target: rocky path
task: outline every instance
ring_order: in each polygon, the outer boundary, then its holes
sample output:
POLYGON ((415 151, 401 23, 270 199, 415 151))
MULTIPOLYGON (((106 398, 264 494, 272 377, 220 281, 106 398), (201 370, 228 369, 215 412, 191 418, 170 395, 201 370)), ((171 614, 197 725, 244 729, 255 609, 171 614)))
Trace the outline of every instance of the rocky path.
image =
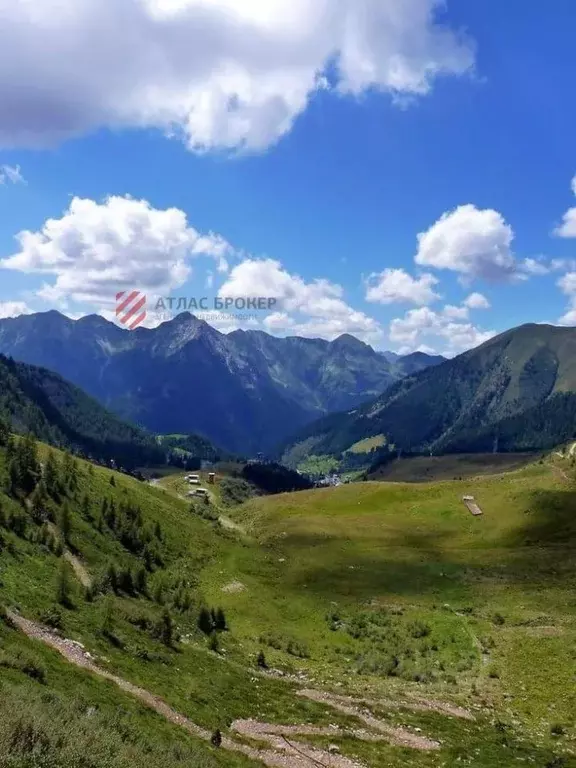
MULTIPOLYGON (((211 739, 212 734, 175 710, 159 697, 98 666, 93 658, 78 642, 63 638, 48 628, 8 610, 7 615, 11 622, 27 636, 42 642, 59 652, 67 661, 115 684, 121 689, 135 697, 169 721, 185 729, 193 735, 206 741, 211 739)), ((227 750, 241 753, 250 758, 272 768, 317 768, 321 766, 325 768, 363 768, 360 764, 346 757, 316 748, 304 743, 294 744, 283 735, 277 739, 267 738, 273 749, 259 749, 223 736, 221 747, 227 750)), ((244 730, 243 735, 250 735, 250 728, 244 730)), ((243 732, 239 727, 238 734, 243 732)))
POLYGON ((394 727, 375 717, 361 705, 367 703, 347 697, 337 696, 325 692, 306 689, 299 692, 300 695, 313 701, 326 704, 342 713, 359 719, 371 729, 385 736, 387 741, 393 745, 412 748, 420 750, 436 750, 440 748, 440 743, 404 728, 394 727))
MULTIPOLYGON (((252 739, 266 743, 268 747, 258 747, 223 735, 221 748, 240 753, 271 768, 364 768, 360 763, 339 753, 338 747, 333 744, 325 750, 299 739, 303 737, 328 736, 334 738, 349 736, 365 741, 385 741, 396 746, 428 751, 440 749, 440 743, 415 730, 397 727, 377 718, 367 707, 401 707, 417 711, 434 710, 446 715, 472 720, 474 716, 465 709, 441 702, 419 698, 411 701, 365 700, 304 688, 298 695, 329 707, 362 722, 367 727, 343 728, 338 726, 288 725, 264 723, 249 719, 233 721, 230 732, 244 739, 252 739)), ((14 625, 29 637, 41 641, 57 651, 72 664, 113 683, 171 722, 185 729, 198 738, 209 741, 212 734, 169 706, 163 699, 102 668, 80 643, 64 638, 54 631, 38 623, 25 618, 9 610, 8 617, 14 625)))

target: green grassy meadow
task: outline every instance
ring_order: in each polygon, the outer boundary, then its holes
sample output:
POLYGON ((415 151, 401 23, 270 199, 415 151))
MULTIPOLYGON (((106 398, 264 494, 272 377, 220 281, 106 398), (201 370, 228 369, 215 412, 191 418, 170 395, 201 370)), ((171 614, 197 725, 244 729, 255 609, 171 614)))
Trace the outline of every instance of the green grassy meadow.
MULTIPOLYGON (((550 460, 504 475, 430 484, 363 483, 254 499, 223 511, 240 527, 236 531, 198 513, 180 497, 184 476, 172 475, 154 486, 79 461, 65 496, 70 510, 69 548, 103 589, 89 595, 70 571, 68 605, 58 605, 57 594, 63 557, 42 542, 38 525, 28 519, 24 532, 1 528, 0 602, 29 618, 59 623, 61 633, 84 644, 101 666, 158 695, 197 724, 226 733, 233 720, 245 717, 278 724, 355 722, 353 718, 296 695, 302 687, 366 697, 383 702, 373 711, 391 724, 416 728, 441 742, 439 751, 429 752, 347 738, 337 740, 341 752, 370 766, 442 766, 462 764, 486 768, 521 763, 542 766, 575 766, 576 658, 576 489, 563 468, 550 460), (110 563, 118 572, 135 571, 147 560, 129 539, 125 519, 110 522, 110 502, 118 512, 125 503, 140 510, 142 538, 155 555, 141 592, 106 587, 110 563), (405 702, 413 695, 466 705, 477 719, 463 722, 434 712, 413 712, 385 701, 405 702), (229 629, 206 636, 197 626, 202 607, 223 609, 229 629), (460 498, 473 493, 485 514, 473 519, 460 498), (168 612, 174 634, 167 644, 157 630, 168 612), (273 673, 260 674, 255 661, 261 652, 273 673)), ((55 652, 0 623, 0 745, 14 766, 146 766, 167 765, 250 765, 249 759, 199 742, 104 681, 72 667, 55 652), (15 722, 13 714, 25 700, 27 723, 15 722), (82 762, 88 741, 95 744, 92 762, 82 762), (75 722, 74 737, 63 738, 67 720, 75 722)), ((4 518, 25 513, 15 499, 0 495, 4 518)), ((218 509, 221 477, 214 487, 213 505, 218 509)), ((62 531, 58 508, 54 525, 62 531)))

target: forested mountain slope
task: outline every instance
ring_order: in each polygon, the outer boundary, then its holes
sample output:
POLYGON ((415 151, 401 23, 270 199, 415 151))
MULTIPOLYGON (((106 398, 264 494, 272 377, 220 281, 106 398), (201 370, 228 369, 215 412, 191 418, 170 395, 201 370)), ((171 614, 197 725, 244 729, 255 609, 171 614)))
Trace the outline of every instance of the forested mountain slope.
POLYGON ((31 432, 38 438, 57 446, 67 448, 101 460, 114 459, 119 465, 130 468, 149 463, 164 463, 165 451, 158 446, 154 436, 120 419, 108 411, 95 400, 57 374, 46 369, 17 362, 0 355, 0 417, 19 433, 31 432))
POLYGON ((541 325, 525 325, 507 332, 455 358, 402 379, 377 398, 354 410, 318 421, 296 435, 285 448, 286 455, 306 441, 310 453, 339 455, 361 439, 382 434, 389 445, 406 452, 445 452, 501 450, 527 450, 550 447, 576 435, 576 329, 541 325))

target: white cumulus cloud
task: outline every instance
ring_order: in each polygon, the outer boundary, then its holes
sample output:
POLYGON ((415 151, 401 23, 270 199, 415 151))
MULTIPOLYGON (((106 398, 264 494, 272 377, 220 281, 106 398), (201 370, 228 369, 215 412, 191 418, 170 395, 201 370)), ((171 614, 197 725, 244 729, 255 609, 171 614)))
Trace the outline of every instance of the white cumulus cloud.
POLYGON ((511 246, 514 235, 512 228, 506 222, 500 213, 491 209, 479 209, 470 203, 443 214, 427 231, 418 234, 418 250, 415 260, 418 265, 454 271, 467 278, 481 278, 493 281, 510 279, 516 273, 517 265, 511 246))
POLYGON ((409 310, 403 317, 394 319, 390 324, 389 337, 391 342, 398 347, 398 351, 404 354, 421 349, 435 350, 439 353, 450 357, 477 346, 495 335, 496 331, 483 331, 468 321, 463 313, 454 313, 455 307, 448 306, 437 312, 427 307, 409 310))
POLYGON ((0 301, 0 318, 10 318, 19 316, 25 314, 30 314, 32 311, 25 302, 19 301, 8 301, 4 302, 0 301))
POLYGON ((526 258, 519 264, 519 272, 523 277, 534 276, 540 276, 548 274, 552 268, 551 263, 547 263, 543 258, 533 259, 535 258, 526 258))
POLYGON ((193 256, 206 255, 216 260, 222 269, 225 265, 225 256, 232 249, 225 240, 214 234, 202 235, 188 225, 186 214, 178 209, 157 210, 146 201, 123 197, 110 197, 101 203, 88 199, 74 198, 61 218, 47 220, 39 232, 24 231, 15 236, 20 246, 18 251, 0 262, 0 267, 21 272, 51 275, 55 280, 45 284, 38 294, 42 299, 57 303, 70 301, 104 305, 112 302, 117 291, 137 289, 163 295, 184 283, 191 273, 190 261, 193 256))
MULTIPOLYGON (((562 223, 553 231, 557 236, 565 238, 576 238, 576 207, 572 207, 566 211, 566 212, 563 216, 562 223)), ((576 176, 574 176, 571 183, 571 188, 574 195, 576 196, 576 176)))
POLYGON ((235 298, 252 297, 272 298, 278 300, 272 312, 262 319, 264 330, 279 335, 297 335, 333 339, 344 333, 352 334, 369 343, 378 344, 384 333, 377 321, 347 304, 343 297, 343 287, 322 278, 307 282, 300 276, 289 273, 278 261, 271 259, 246 259, 231 270, 227 280, 218 291, 221 297, 235 298))
POLYGON ((473 292, 464 300, 463 305, 470 309, 489 309, 491 305, 488 299, 482 294, 477 292, 473 292))
POLYGON ((371 275, 367 281, 366 301, 383 304, 402 303, 412 303, 418 305, 427 305, 437 300, 441 297, 433 288, 440 282, 432 274, 424 274, 417 278, 413 277, 403 269, 386 269, 380 273, 371 275))
POLYGON ((443 10, 444 0, 108 0, 0 0, 0 146, 41 146, 101 127, 154 127, 183 139, 192 150, 202 151, 215 148, 261 150, 288 132, 315 92, 327 88, 356 97, 372 89, 401 98, 427 94, 438 76, 464 74, 474 66, 474 48, 470 41, 438 18, 437 12, 443 10))
POLYGON ((569 299, 569 304, 566 313, 557 321, 562 325, 571 326, 576 325, 576 271, 564 274, 558 281, 557 284, 560 289, 569 299))

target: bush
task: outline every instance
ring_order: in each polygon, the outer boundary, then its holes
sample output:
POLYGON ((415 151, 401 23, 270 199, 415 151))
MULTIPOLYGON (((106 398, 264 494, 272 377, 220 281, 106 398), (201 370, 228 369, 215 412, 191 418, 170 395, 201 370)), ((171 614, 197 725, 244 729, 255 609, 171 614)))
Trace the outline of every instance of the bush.
POLYGON ((61 610, 58 605, 54 605, 40 613, 40 621, 44 624, 55 629, 63 629, 63 615, 61 610))
POLYGON ((13 621, 8 614, 6 607, 0 603, 0 620, 7 626, 11 628, 16 628, 13 621))
POLYGON ((46 670, 40 661, 34 657, 28 656, 18 652, 13 656, 0 652, 0 667, 17 670, 28 676, 31 679, 43 684, 46 682, 46 670))
POLYGON ((409 626, 409 631, 412 637, 416 639, 421 638, 427 637, 431 631, 429 626, 424 623, 420 621, 413 621, 409 626))
POLYGON ((296 641, 290 640, 287 644, 286 648, 286 652, 291 655, 300 658, 309 658, 310 654, 308 649, 306 645, 296 641))
POLYGON ((566 729, 563 724, 557 723, 553 723, 550 727, 550 732, 552 736, 562 736, 566 734, 566 729))
POLYGON ((32 659, 29 659, 22 663, 21 670, 22 672, 32 679, 42 684, 46 684, 46 671, 42 664, 32 659))
POLYGON ((211 741, 212 745, 216 747, 220 747, 222 743, 222 735, 220 730, 216 729, 213 733, 211 737, 211 741))

